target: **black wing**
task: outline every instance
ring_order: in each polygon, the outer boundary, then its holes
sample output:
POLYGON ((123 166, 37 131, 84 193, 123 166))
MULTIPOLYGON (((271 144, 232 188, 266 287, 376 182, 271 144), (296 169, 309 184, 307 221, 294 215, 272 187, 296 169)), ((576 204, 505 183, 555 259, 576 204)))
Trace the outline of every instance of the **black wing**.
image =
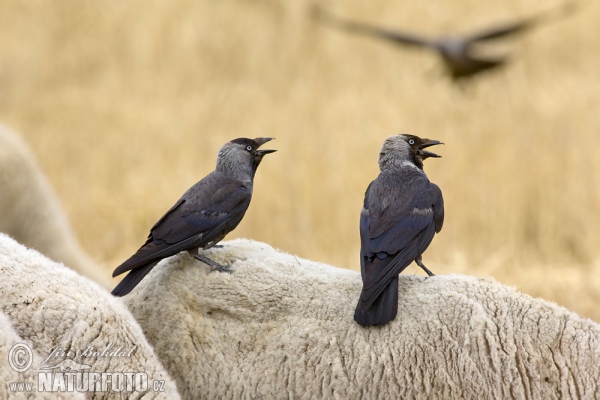
POLYGON ((238 225, 249 205, 251 197, 251 190, 238 181, 229 179, 210 179, 201 181, 192 187, 153 227, 147 241, 133 256, 117 267, 113 273, 113 277, 158 259, 164 258, 194 247, 203 246, 214 240, 219 240, 238 225), (210 191, 211 186, 219 189, 210 191), (202 196, 196 197, 197 192, 202 196))
POLYGON ((575 3, 567 3, 558 8, 536 16, 499 26, 484 30, 469 37, 469 42, 491 40, 508 36, 526 31, 536 26, 541 23, 553 18, 565 16, 575 10, 576 6, 575 3))
POLYGON ((468 40, 471 42, 489 40, 497 39, 520 33, 525 31, 531 28, 538 23, 538 18, 531 19, 512 23, 488 29, 484 31, 469 36, 468 40))
MULTIPOLYGON (((390 202, 387 207, 370 209, 366 208, 361 215, 361 269, 363 277, 363 289, 360 300, 362 309, 368 309, 386 288, 390 282, 421 254, 426 250, 436 232, 441 231, 444 215, 442 194, 437 186, 423 178, 412 183, 410 189, 413 195, 403 196, 388 195, 398 200, 404 198, 409 201, 390 202), (364 234, 369 234, 365 239, 364 234)), ((367 198, 373 194, 368 190, 367 198)))
POLYGON ((157 241, 163 241, 169 244, 175 244, 202 233, 204 239, 203 243, 210 243, 209 236, 215 234, 219 227, 226 221, 233 219, 237 225, 243 216, 249 205, 251 197, 251 191, 238 180, 228 180, 219 184, 217 189, 212 192, 199 188, 189 191, 202 193, 202 197, 187 199, 179 208, 175 209, 152 228, 150 235, 157 241))
POLYGON ((414 46, 425 47, 435 47, 435 42, 430 39, 420 36, 405 32, 385 29, 368 24, 351 21, 334 16, 319 8, 315 8, 315 15, 321 20, 328 23, 333 26, 348 31, 361 34, 364 34, 385 39, 390 40, 396 43, 414 46))

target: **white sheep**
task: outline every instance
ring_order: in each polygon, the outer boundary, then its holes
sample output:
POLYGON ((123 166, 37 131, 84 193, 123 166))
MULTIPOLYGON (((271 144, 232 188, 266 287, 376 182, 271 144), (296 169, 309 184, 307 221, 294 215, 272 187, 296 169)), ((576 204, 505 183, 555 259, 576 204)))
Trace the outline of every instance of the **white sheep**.
POLYGON ((28 147, 19 135, 0 124, 0 230, 26 246, 36 249, 55 261, 62 262, 73 269, 108 288, 113 285, 108 273, 95 264, 81 248, 73 233, 67 218, 45 176, 41 171, 28 147))
MULTIPOLYGON (((37 376, 35 371, 31 368, 24 369, 28 366, 30 358, 33 365, 38 365, 43 361, 38 354, 31 349, 31 343, 23 340, 14 330, 7 316, 0 312, 0 380, 2 383, 0 390, 0 398, 21 399, 43 399, 47 393, 39 393, 35 391, 38 388, 36 380, 37 376), (30 383, 33 386, 25 386, 30 383), (11 361, 14 367, 11 366, 11 361)), ((58 392, 53 394, 53 398, 64 399, 85 399, 84 393, 76 392, 58 392)))
MULTIPOLYGON (((43 361, 34 366, 36 371, 55 374, 72 371, 80 371, 92 373, 147 373, 148 381, 142 382, 145 377, 139 376, 140 383, 148 385, 148 391, 127 393, 127 398, 160 398, 171 399, 178 398, 177 388, 160 363, 136 321, 123 304, 98 285, 62 265, 52 261, 34 250, 27 249, 4 234, 0 234, 0 311, 6 314, 18 336, 32 345, 33 350, 39 354, 43 361), (164 389, 163 393, 153 389, 164 389)), ((94 385, 94 391, 88 394, 95 398, 115 398, 114 392, 102 392, 94 385)), ((116 395, 125 395, 127 388, 122 386, 125 392, 119 391, 116 395)))
POLYGON ((600 325, 547 301, 533 298, 492 280, 456 275, 431 277, 400 276, 398 317, 387 326, 364 328, 353 321, 354 307, 362 287, 359 273, 301 259, 275 250, 265 244, 240 239, 223 243, 224 248, 210 250, 205 254, 221 263, 232 263, 233 274, 214 272, 184 252, 162 261, 124 301, 138 321, 163 364, 175 380, 183 398, 386 398, 592 398, 600 395, 600 325))

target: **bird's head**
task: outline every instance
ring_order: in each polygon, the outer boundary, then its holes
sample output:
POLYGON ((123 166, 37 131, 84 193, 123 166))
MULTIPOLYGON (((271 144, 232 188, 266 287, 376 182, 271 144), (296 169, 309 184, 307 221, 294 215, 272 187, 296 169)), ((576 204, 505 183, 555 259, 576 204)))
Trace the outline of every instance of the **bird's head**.
POLYGON ((259 148, 264 144, 274 139, 270 137, 265 138, 259 137, 254 139, 244 138, 238 138, 224 144, 218 153, 217 162, 217 170, 233 175, 243 180, 252 179, 264 155, 275 152, 277 150, 260 150, 259 148))
POLYGON ((427 147, 443 143, 437 140, 433 140, 419 137, 414 135, 401 134, 393 136, 387 138, 384 142, 380 152, 379 160, 380 170, 395 164, 400 165, 405 162, 411 163, 420 169, 423 169, 423 162, 426 158, 431 157, 438 158, 442 156, 426 150, 427 147))

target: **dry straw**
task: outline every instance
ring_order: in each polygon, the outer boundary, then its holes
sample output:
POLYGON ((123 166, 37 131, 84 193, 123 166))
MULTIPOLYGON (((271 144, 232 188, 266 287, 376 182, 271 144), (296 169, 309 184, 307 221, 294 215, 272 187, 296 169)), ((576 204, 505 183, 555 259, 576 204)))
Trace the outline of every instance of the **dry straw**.
MULTIPOLYGON (((192 184, 213 169, 217 150, 226 141, 237 137, 276 136, 278 153, 266 161, 257 175, 255 197, 245 220, 230 237, 250 237, 304 257, 348 268, 358 269, 358 217, 366 185, 377 175, 377 153, 384 138, 394 133, 410 133, 444 141, 443 158, 426 163, 426 172, 443 190, 447 207, 445 228, 425 254, 434 272, 488 275, 534 295, 542 295, 599 321, 599 302, 600 216, 600 88, 597 77, 600 66, 600 54, 595 49, 600 32, 600 5, 592 2, 570 17, 550 24, 508 44, 513 60, 507 67, 458 88, 442 77, 438 61, 431 53, 393 48, 388 44, 327 29, 310 18, 310 1, 121 1, 39 0, 26 2, 4 1, 0 8, 0 120, 22 132, 57 191, 86 250, 107 264, 107 273, 142 244, 150 226, 192 184)), ((328 2, 328 6, 336 15, 434 35, 455 31, 462 32, 521 16, 529 16, 558 5, 529 1, 397 2, 328 2)))

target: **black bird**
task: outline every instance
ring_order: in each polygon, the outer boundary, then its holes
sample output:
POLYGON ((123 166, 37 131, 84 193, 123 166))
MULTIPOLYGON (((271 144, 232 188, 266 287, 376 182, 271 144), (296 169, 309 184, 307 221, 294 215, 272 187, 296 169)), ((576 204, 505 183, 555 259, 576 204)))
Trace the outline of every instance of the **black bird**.
POLYGON ((382 28, 367 24, 343 19, 332 15, 319 8, 315 8, 315 15, 324 21, 334 26, 351 32, 368 35, 390 41, 398 45, 403 45, 426 48, 435 51, 440 55, 451 78, 456 81, 465 78, 471 77, 481 72, 498 67, 506 63, 508 56, 492 56, 478 53, 477 48, 481 43, 525 32, 554 17, 566 14, 574 9, 574 4, 568 3, 557 9, 532 17, 493 27, 466 36, 444 36, 437 38, 430 38, 405 32, 382 28))
POLYGON ((413 135, 398 135, 387 138, 384 142, 379 155, 380 174, 367 188, 360 220, 361 252, 361 270, 363 287, 354 316, 355 321, 363 326, 376 325, 384 325, 396 317, 398 306, 398 276, 413 260, 430 276, 434 275, 422 262, 422 253, 427 249, 435 234, 441 230, 444 218, 444 210, 442 194, 439 187, 429 181, 423 170, 423 159, 440 156, 424 149, 442 143, 436 140, 422 139, 413 135))
POLYGON ((198 253, 198 248, 207 249, 215 245, 240 223, 250 203, 253 189, 253 178, 263 156, 277 150, 259 150, 260 146, 274 138, 258 138, 253 139, 239 138, 226 143, 218 153, 216 169, 185 192, 170 210, 152 227, 146 243, 131 257, 115 269, 113 277, 131 271, 113 290, 112 294, 119 297, 128 294, 150 271, 162 259, 186 250, 197 259, 220 271, 227 271, 227 267, 221 265, 198 253))

